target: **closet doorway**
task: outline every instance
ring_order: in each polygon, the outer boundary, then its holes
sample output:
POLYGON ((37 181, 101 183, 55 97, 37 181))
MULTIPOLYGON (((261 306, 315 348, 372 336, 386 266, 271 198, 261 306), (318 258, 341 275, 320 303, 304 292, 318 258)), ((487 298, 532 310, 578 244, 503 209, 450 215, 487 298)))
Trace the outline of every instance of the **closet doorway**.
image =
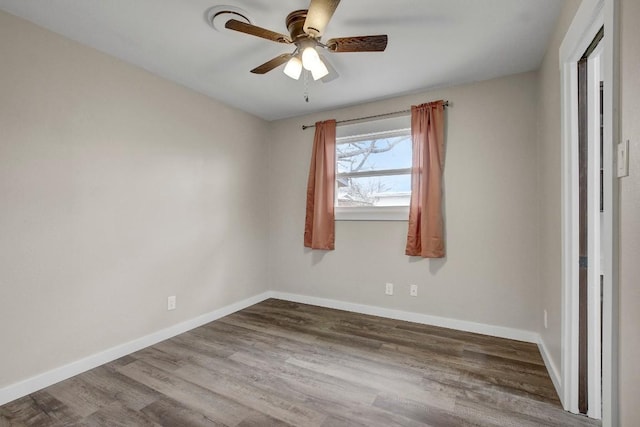
POLYGON ((604 219, 604 180, 603 142, 604 136, 603 105, 604 83, 602 79, 602 41, 605 28, 601 28, 577 64, 578 88, 578 150, 579 222, 579 257, 578 261, 579 301, 578 402, 578 411, 594 418, 601 418, 602 408, 602 311, 604 272, 602 246, 602 234, 604 219))

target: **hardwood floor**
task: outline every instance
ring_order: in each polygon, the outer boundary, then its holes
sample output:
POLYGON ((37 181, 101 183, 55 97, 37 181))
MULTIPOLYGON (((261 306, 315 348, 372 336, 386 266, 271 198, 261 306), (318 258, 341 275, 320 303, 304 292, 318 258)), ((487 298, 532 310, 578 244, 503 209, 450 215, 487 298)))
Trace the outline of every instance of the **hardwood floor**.
POLYGON ((53 426, 288 426, 564 426, 595 426, 601 423, 563 411, 536 346, 532 344, 271 299, 231 315, 102 366, 0 407, 0 425, 53 426))

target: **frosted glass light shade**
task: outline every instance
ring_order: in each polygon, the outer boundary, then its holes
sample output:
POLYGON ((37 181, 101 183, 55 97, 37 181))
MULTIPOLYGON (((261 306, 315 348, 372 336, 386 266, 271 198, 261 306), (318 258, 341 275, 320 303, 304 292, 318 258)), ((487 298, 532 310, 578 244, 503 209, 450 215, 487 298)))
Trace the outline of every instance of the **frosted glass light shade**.
POLYGON ((287 63, 284 69, 284 73, 291 78, 297 80, 299 79, 302 71, 302 63, 300 59, 296 57, 292 57, 287 63))
POLYGON ((312 71, 316 63, 321 62, 318 54, 314 47, 308 47, 303 50, 302 55, 302 63, 303 67, 307 70, 312 71))
POLYGON ((311 71, 314 80, 317 80, 322 78, 326 76, 329 72, 326 66, 322 61, 321 59, 318 59, 318 61, 313 67, 311 71))

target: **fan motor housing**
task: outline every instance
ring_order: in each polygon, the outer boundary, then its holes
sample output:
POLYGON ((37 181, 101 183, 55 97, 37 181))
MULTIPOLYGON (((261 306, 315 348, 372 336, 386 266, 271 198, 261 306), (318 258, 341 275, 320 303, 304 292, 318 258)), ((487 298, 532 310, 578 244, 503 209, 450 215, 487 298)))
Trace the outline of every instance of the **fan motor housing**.
POLYGON ((294 43, 300 39, 306 39, 311 37, 305 32, 303 27, 306 19, 308 10, 304 9, 294 11, 289 14, 286 19, 286 25, 290 34, 291 38, 294 42, 294 43))

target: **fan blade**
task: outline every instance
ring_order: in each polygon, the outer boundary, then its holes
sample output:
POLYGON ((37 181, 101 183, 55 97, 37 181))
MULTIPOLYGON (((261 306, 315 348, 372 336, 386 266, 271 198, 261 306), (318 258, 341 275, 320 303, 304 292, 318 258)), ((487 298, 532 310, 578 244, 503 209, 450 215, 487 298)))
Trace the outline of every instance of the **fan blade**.
POLYGON ((380 52, 385 50, 387 45, 388 39, 387 35, 377 35, 373 36, 362 36, 338 38, 330 39, 326 44, 327 48, 334 52, 380 52))
POLYGON ((258 74, 264 74, 287 62, 294 54, 282 54, 251 70, 251 73, 258 74))
POLYGON ((285 35, 268 30, 257 26, 233 19, 226 22, 225 27, 232 30, 255 36, 259 37, 276 42, 288 44, 292 43, 290 37, 285 35))
POLYGON ((333 15, 341 0, 311 0, 308 10, 306 19, 303 27, 305 32, 317 38, 323 35, 325 28, 333 15))

